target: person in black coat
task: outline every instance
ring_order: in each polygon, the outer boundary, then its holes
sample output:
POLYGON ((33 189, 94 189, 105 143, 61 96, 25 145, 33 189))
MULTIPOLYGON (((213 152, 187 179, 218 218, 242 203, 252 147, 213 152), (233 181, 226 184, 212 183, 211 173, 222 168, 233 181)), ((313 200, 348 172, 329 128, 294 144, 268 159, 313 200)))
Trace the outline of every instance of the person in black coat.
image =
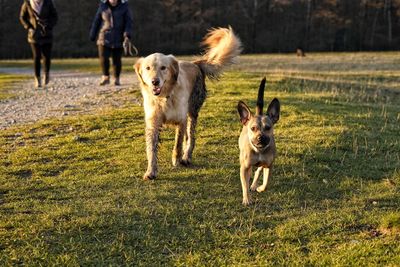
POLYGON ((43 57, 45 73, 43 82, 46 86, 49 82, 50 78, 49 74, 51 62, 51 54, 53 38, 53 27, 56 25, 58 18, 57 12, 52 0, 24 0, 20 12, 20 21, 23 26, 28 32, 27 39, 31 46, 34 61, 35 79, 35 88, 41 88, 41 59, 43 57))
POLYGON ((100 85, 105 85, 110 83, 109 67, 110 67, 109 59, 112 54, 113 61, 114 79, 114 85, 120 85, 120 75, 122 66, 121 59, 123 51, 123 42, 127 39, 131 39, 132 23, 132 16, 128 5, 127 0, 105 0, 101 2, 93 21, 90 32, 90 39, 93 41, 97 40, 98 51, 103 75, 101 80, 100 85))

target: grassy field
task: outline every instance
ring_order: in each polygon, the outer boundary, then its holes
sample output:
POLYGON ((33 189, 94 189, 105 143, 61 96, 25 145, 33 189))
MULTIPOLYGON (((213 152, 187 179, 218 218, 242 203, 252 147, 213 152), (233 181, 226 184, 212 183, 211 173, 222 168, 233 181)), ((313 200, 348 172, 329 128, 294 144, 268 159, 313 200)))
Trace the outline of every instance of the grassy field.
POLYGON ((2 100, 11 98, 15 96, 15 93, 12 92, 15 87, 29 78, 28 77, 27 75, 15 74, 5 74, 0 72, 0 101, 2 100))
MULTIPOLYGON (((243 56, 240 63, 229 70, 218 83, 208 82, 209 96, 200 114, 193 168, 172 168, 171 155, 174 137, 172 128, 163 130, 159 156, 160 172, 156 182, 143 182, 142 177, 146 167, 143 111, 141 106, 129 106, 92 115, 44 121, 31 125, 0 131, 0 265, 53 266, 157 266, 161 265, 194 266, 400 266, 400 53, 371 53, 345 54, 310 54, 301 60, 291 55, 265 55, 243 56), (274 130, 279 154, 266 192, 251 194, 255 204, 249 207, 242 206, 237 140, 241 129, 236 108, 237 100, 243 100, 254 108, 259 81, 265 74, 267 78, 266 102, 277 96, 281 102, 281 118, 274 130)), ((93 60, 77 61, 70 60, 66 65, 87 70, 98 61, 93 60)))

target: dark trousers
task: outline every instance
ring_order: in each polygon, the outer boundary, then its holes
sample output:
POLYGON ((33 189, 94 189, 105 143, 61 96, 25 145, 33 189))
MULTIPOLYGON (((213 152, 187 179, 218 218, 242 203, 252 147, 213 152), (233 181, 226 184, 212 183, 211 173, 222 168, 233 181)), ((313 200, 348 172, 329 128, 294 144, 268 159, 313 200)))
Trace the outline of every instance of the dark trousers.
POLYGON ((114 77, 119 77, 121 72, 122 64, 121 60, 123 49, 124 48, 111 48, 99 45, 98 48, 99 57, 103 75, 105 76, 109 76, 110 60, 109 61, 110 56, 112 56, 113 68, 114 73, 114 77))
POLYGON ((44 67, 45 73, 48 74, 50 70, 51 63, 51 59, 52 43, 41 44, 31 43, 32 54, 33 54, 35 77, 40 77, 41 71, 41 60, 43 57, 44 67))

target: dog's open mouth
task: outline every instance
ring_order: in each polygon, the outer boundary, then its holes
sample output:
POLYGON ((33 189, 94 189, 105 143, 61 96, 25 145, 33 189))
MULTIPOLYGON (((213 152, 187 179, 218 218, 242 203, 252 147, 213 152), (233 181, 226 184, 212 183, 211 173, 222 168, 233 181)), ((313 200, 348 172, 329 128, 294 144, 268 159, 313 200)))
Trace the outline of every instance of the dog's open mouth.
POLYGON ((259 149, 264 149, 268 147, 268 144, 258 144, 256 147, 259 149))
POLYGON ((269 146, 269 142, 268 144, 262 143, 255 143, 257 144, 252 143, 255 148, 259 151, 262 151, 268 148, 269 146))
POLYGON ((161 87, 154 87, 153 90, 153 94, 157 96, 161 93, 161 87))

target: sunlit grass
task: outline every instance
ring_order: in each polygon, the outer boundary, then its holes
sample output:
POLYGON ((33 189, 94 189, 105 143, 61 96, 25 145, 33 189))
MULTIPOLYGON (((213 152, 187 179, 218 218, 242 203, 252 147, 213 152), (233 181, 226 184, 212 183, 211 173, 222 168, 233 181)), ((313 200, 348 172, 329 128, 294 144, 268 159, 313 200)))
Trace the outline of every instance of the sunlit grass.
MULTIPOLYGON (((147 183, 141 179, 146 166, 143 111, 141 106, 132 106, 91 115, 44 121, 28 126, 18 126, 0 132, 0 265, 61 265, 84 266, 133 265, 154 266, 163 265, 196 266, 398 266, 400 259, 398 224, 400 201, 400 101, 396 94, 398 89, 387 85, 399 78, 397 70, 386 65, 399 60, 399 54, 369 54, 307 55, 306 59, 299 59, 292 55, 262 55, 242 57, 243 65, 234 66, 219 82, 208 82, 209 96, 200 114, 193 168, 173 168, 170 161, 175 132, 171 129, 162 130, 159 159, 160 172, 158 181, 147 183), (236 109, 237 100, 243 100, 254 108, 259 81, 263 75, 267 76, 266 102, 277 96, 282 104, 281 118, 275 129, 278 153, 267 192, 252 195, 255 205, 242 207, 237 141, 241 128, 236 109), (370 65, 355 71, 351 86, 343 85, 339 72, 346 78, 345 69, 365 57, 376 58, 374 71, 370 65), (380 70, 394 73, 379 79, 373 74, 380 70), (367 75, 377 82, 377 87, 368 85, 367 75), (280 64, 279 70, 270 72, 273 64, 280 64), (343 72, 336 66, 329 64, 343 64, 343 72), (298 72, 293 78, 293 68, 298 72), (300 60, 303 70, 297 65, 300 60)), ((81 65, 71 60, 68 64, 81 65)))

